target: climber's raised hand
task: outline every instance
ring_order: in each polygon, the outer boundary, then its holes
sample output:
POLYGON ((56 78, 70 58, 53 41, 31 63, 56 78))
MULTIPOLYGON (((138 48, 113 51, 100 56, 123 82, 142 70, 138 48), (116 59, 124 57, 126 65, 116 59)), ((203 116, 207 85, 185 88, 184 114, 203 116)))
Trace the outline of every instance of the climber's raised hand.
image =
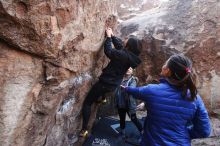
POLYGON ((106 27, 106 33, 107 37, 111 37, 113 34, 112 29, 108 27, 107 29, 106 27))

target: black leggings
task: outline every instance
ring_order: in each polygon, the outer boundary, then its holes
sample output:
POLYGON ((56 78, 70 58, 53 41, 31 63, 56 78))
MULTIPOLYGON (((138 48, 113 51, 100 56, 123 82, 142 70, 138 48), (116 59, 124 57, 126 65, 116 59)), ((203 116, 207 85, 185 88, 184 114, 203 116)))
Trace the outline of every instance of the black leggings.
POLYGON ((107 85, 106 84, 99 81, 97 82, 93 85, 85 99, 83 104, 82 111, 83 121, 82 130, 87 130, 88 123, 90 118, 91 111, 91 107, 93 103, 97 101, 99 98, 103 96, 107 93, 112 91, 117 87, 114 87, 107 85))
POLYGON ((125 109, 119 108, 118 111, 120 119, 120 128, 123 129, 125 128, 125 123, 126 113, 128 113, 129 117, 130 117, 132 122, 133 122, 140 132, 142 131, 142 125, 139 121, 136 116, 136 113, 130 115, 127 109, 125 109))

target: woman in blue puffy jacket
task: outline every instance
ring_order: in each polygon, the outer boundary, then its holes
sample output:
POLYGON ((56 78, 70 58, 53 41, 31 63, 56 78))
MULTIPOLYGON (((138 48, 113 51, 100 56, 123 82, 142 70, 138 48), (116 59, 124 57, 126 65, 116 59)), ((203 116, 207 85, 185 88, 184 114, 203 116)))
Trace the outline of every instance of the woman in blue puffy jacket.
POLYGON ((209 136, 211 131, 210 121, 208 115, 208 114, 201 97, 197 94, 197 90, 194 82, 192 78, 192 64, 190 60, 183 55, 173 55, 167 60, 165 64, 162 68, 161 75, 164 77, 161 79, 159 84, 150 84, 146 86, 140 87, 128 87, 122 86, 122 88, 134 97, 144 101, 146 105, 147 109, 147 116, 145 120, 144 129, 144 133, 142 138, 141 146, 191 146, 191 139, 198 138, 204 138, 209 136))

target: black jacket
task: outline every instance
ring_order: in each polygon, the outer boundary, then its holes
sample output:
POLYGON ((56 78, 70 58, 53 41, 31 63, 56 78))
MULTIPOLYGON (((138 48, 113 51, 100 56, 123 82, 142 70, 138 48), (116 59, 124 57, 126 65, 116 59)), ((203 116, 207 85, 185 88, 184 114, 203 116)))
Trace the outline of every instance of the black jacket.
POLYGON ((99 78, 100 81, 108 85, 110 85, 116 87, 120 84, 123 78, 129 67, 136 68, 141 62, 141 61, 138 56, 127 50, 123 47, 123 43, 119 38, 115 37, 107 37, 107 38, 104 44, 104 52, 105 54, 110 60, 109 64, 104 68, 100 77, 99 78), (112 42, 115 47, 115 49, 112 48, 112 42))

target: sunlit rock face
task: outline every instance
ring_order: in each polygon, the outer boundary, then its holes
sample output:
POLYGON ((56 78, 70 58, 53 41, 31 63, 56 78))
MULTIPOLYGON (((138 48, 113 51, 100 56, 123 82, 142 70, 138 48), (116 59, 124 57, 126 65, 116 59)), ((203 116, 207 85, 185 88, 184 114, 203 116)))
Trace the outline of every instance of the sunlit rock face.
POLYGON ((114 16, 109 16, 115 13, 115 2, 103 0, 68 0, 50 1, 22 0, 18 1, 10 0, 0 0, 0 80, 1 85, 0 90, 0 146, 39 146, 43 145, 48 146, 66 146, 75 143, 77 140, 76 132, 81 128, 81 121, 80 112, 84 98, 94 80, 98 75, 105 64, 106 60, 102 51, 102 43, 104 39, 104 30, 106 25, 113 27, 116 21, 114 16), (71 139, 67 136, 71 133, 71 139))
POLYGON ((156 7, 160 7, 161 4, 170 0, 118 0, 120 1, 116 1, 117 11, 118 17, 119 15, 120 20, 126 20, 138 15, 140 13, 144 11, 152 9, 156 7))

